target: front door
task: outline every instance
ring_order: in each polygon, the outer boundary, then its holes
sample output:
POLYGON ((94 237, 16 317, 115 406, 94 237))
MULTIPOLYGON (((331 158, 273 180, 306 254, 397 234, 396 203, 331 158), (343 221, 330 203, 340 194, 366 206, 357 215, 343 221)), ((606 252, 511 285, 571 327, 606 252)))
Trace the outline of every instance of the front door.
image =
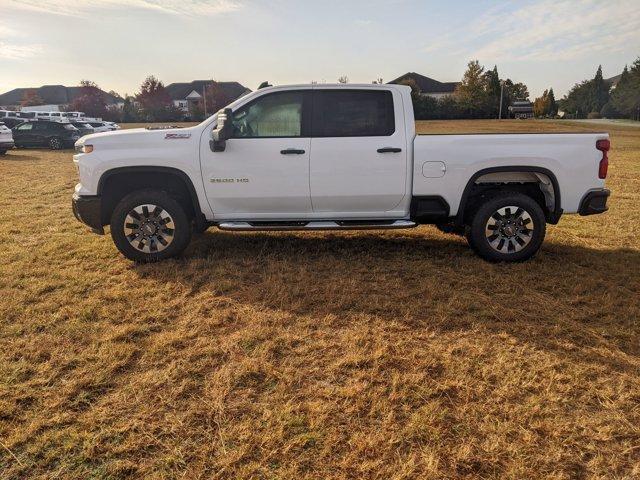
POLYGON ((292 219, 305 217, 311 210, 309 186, 309 172, 310 142, 307 115, 311 89, 302 89, 294 91, 274 92, 265 94, 236 109, 233 114, 234 134, 226 142, 226 149, 222 152, 212 152, 208 144, 209 136, 205 135, 201 142, 201 167, 206 193, 211 207, 217 219, 254 219, 265 218, 292 219))
POLYGON ((400 94, 394 91, 377 89, 333 89, 318 86, 314 89, 310 170, 310 186, 312 202, 314 212, 326 212, 341 216, 376 217, 385 212, 393 213, 400 205, 407 191, 407 143, 400 94), (396 105, 401 107, 394 110, 394 94, 396 105))

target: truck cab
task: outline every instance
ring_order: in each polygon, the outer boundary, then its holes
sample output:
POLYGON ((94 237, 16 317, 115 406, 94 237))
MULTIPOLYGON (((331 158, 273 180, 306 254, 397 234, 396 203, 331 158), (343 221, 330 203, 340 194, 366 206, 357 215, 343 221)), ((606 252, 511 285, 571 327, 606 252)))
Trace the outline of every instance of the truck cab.
POLYGON ((608 147, 607 134, 491 135, 416 135, 410 87, 396 85, 301 85, 265 88, 245 96, 196 127, 124 130, 85 136, 75 145, 78 152, 74 159, 81 177, 73 198, 74 214, 99 234, 107 224, 118 249, 135 261, 154 261, 176 255, 187 246, 193 228, 200 230, 213 226, 227 230, 318 230, 410 228, 424 223, 437 224, 441 229, 465 235, 476 252, 491 261, 516 261, 530 258, 540 248, 547 223, 557 223, 563 212, 588 214, 605 211, 608 192, 604 187, 608 147))

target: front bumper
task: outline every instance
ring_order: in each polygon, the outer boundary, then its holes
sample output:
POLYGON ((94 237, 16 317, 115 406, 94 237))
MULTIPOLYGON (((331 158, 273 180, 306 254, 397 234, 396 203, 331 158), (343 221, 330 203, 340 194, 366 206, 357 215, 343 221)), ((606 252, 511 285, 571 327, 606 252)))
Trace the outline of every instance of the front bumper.
POLYGON ((607 189, 602 189, 600 190, 594 190, 587 193, 581 201, 578 213, 582 216, 605 213, 608 209, 607 204, 607 200, 610 195, 610 191, 607 189))
POLYGON ((72 208, 74 216, 80 221, 90 227, 93 232, 102 235, 104 234, 104 230, 101 219, 101 196, 81 196, 74 192, 72 199, 72 208))

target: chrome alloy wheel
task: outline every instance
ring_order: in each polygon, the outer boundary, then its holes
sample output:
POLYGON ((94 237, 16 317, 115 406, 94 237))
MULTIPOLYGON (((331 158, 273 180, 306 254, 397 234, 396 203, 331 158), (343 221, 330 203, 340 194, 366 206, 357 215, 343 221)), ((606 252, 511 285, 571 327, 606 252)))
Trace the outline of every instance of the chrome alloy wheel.
POLYGON ((138 250, 145 253, 152 253, 159 252, 167 248, 172 242, 174 238, 175 224, 170 214, 159 206, 151 204, 146 204, 137 206, 128 212, 124 222, 124 233, 126 238, 131 245, 138 250))
POLYGON ((496 251, 503 253, 511 253, 518 252, 528 245, 532 238, 534 226, 532 219, 529 213, 521 207, 511 206, 504 206, 493 213, 487 222, 485 230, 486 239, 491 247, 496 251))

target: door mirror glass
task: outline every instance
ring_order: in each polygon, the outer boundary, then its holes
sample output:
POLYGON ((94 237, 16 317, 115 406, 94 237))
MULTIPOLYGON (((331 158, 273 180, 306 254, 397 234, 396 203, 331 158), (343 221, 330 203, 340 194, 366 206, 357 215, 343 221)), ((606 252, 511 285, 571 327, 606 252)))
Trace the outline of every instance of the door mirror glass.
POLYGON ((217 115, 217 126, 211 133, 210 147, 213 152, 220 152, 225 150, 226 146, 226 140, 231 138, 233 130, 233 123, 232 121, 233 113, 230 108, 226 108, 219 111, 217 115))

